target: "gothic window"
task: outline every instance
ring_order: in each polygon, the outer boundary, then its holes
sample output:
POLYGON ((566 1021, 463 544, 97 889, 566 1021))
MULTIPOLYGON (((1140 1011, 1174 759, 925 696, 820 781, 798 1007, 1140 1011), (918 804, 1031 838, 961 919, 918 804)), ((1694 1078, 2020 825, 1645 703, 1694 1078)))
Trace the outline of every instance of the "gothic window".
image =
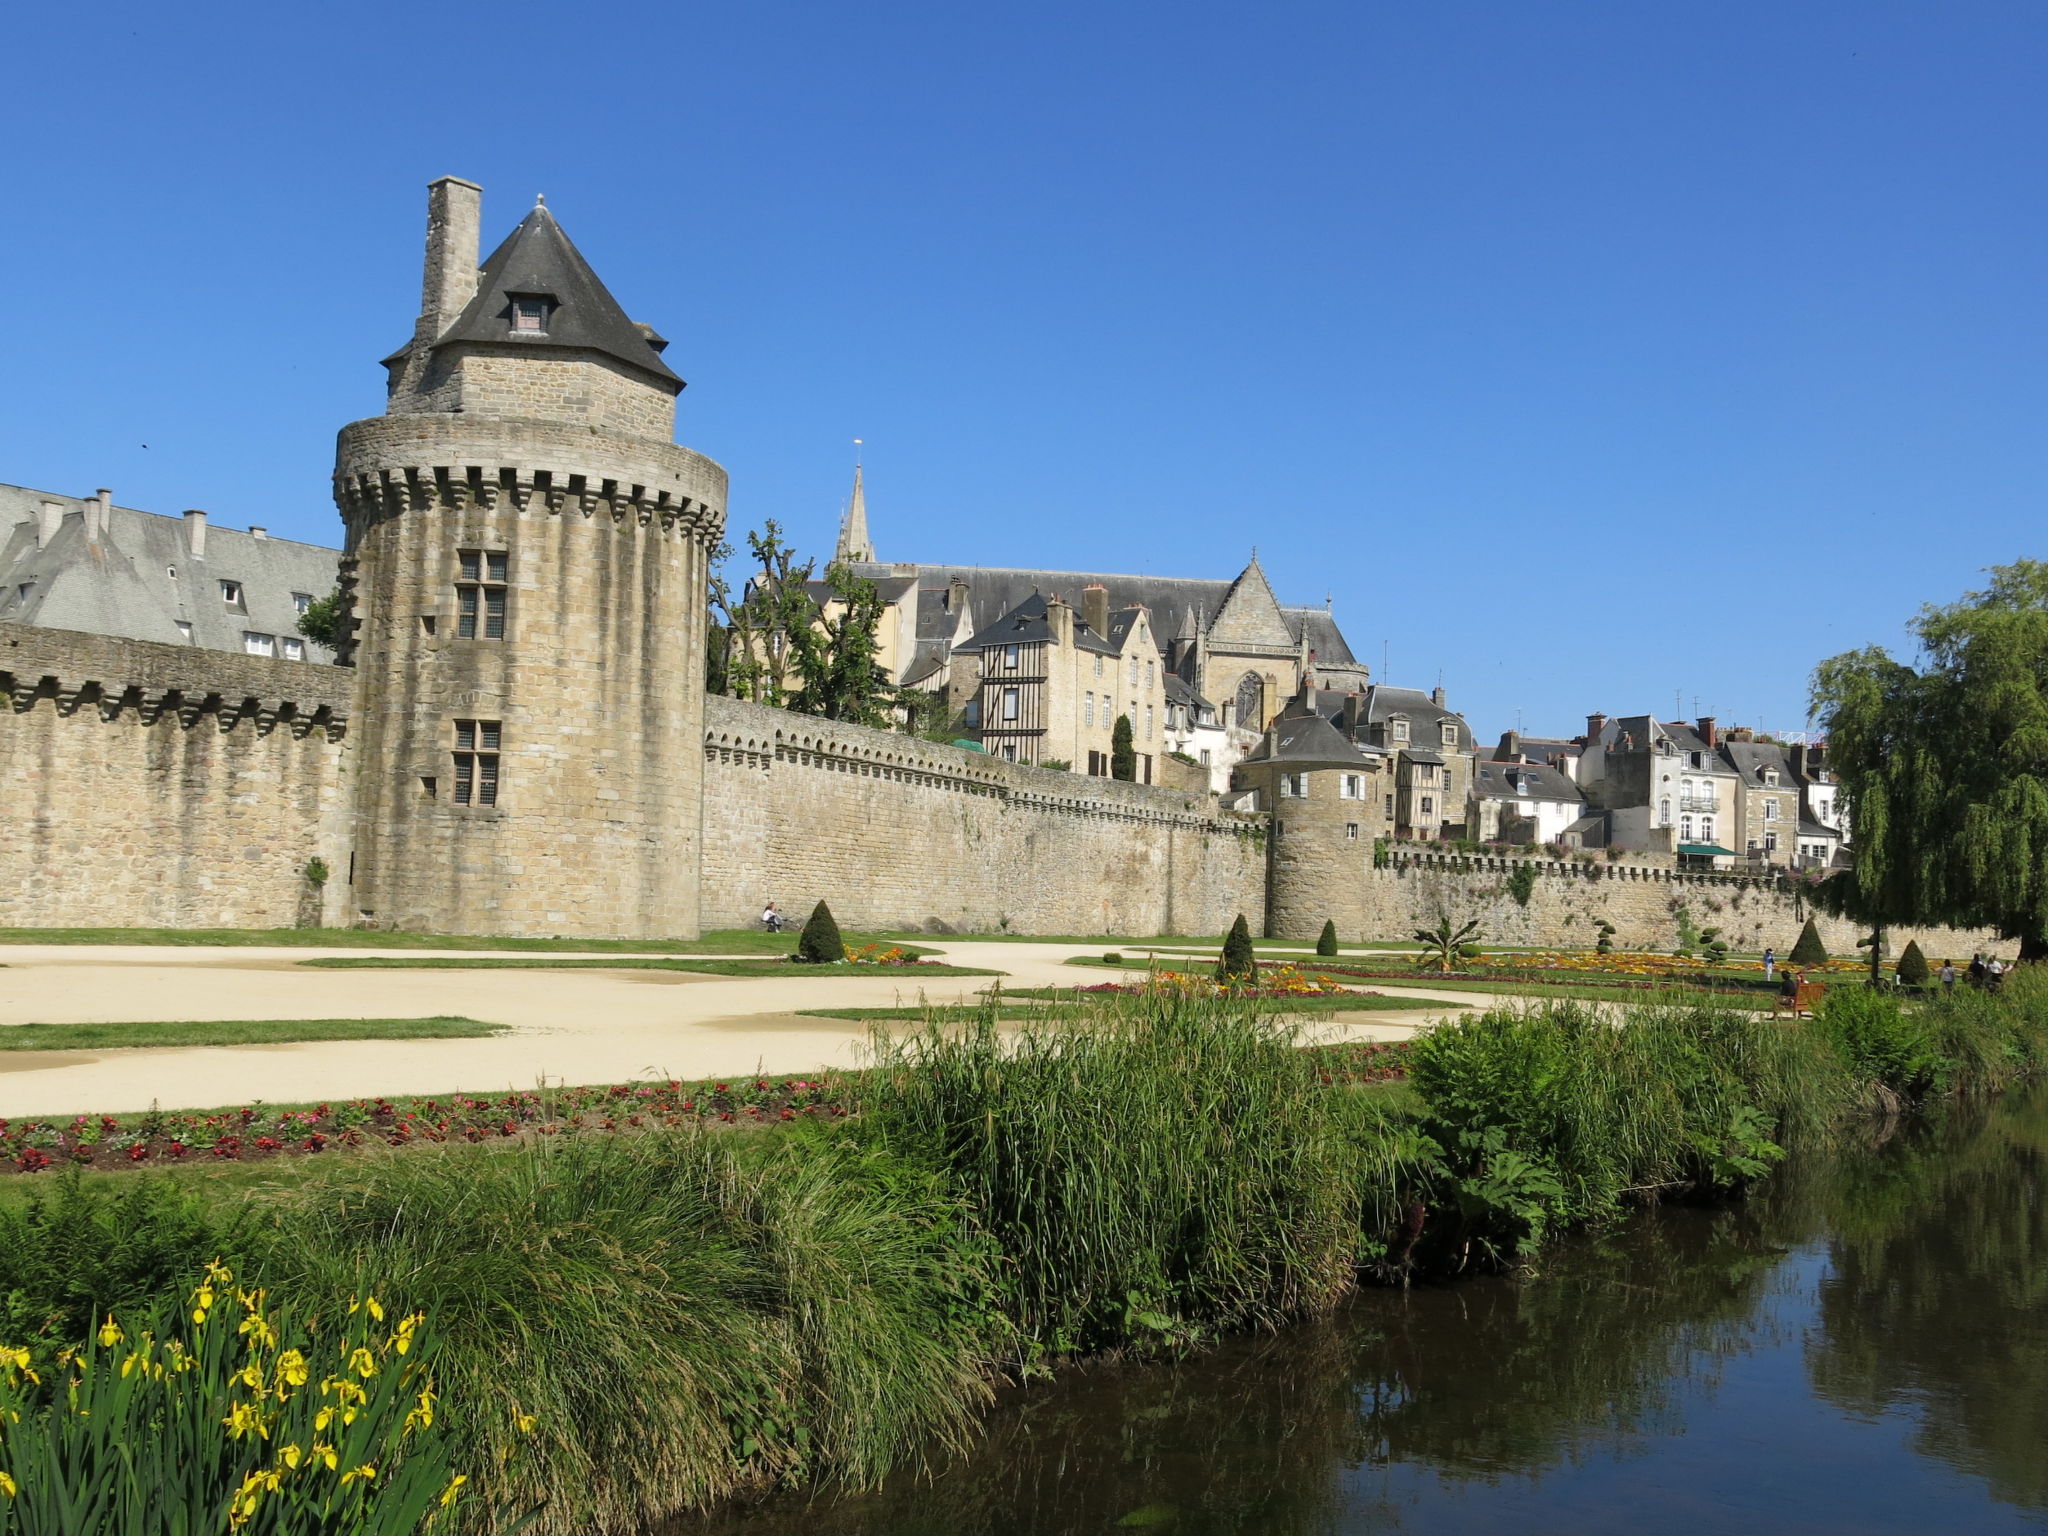
POLYGON ((1264 682, 1257 673, 1246 673, 1236 690, 1235 705, 1236 722, 1242 728, 1254 730, 1261 729, 1264 723, 1264 682))
POLYGON ((459 550, 459 578, 456 588, 459 638, 497 640, 505 639, 508 568, 508 556, 505 551, 459 550))
POLYGON ((455 803, 494 806, 498 800, 499 769, 502 728, 500 721, 456 720, 455 725, 455 749, 453 755, 455 803))

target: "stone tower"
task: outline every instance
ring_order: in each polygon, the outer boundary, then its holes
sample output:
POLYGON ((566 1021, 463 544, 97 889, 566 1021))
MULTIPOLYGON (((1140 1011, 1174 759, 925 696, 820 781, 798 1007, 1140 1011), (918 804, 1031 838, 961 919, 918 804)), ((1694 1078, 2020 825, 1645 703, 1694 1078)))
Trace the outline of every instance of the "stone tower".
POLYGON ((412 339, 390 358, 387 414, 349 424, 339 435, 334 493, 346 526, 343 578, 353 620, 349 646, 359 677, 353 744, 357 823, 351 904, 366 925, 450 933, 649 937, 696 933, 707 558, 722 529, 728 477, 718 464, 673 442, 675 401, 684 384, 663 359, 664 339, 629 319, 544 206, 537 206, 478 268, 481 188, 451 176, 430 186, 423 305, 412 339))

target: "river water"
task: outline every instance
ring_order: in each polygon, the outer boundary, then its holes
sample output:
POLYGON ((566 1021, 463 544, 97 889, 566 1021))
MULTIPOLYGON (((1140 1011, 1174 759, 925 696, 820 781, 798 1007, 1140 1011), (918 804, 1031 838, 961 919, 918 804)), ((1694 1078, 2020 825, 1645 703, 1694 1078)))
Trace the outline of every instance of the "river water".
POLYGON ((1554 1251, 1537 1277, 1362 1294, 1332 1319, 1276 1337, 1235 1341, 1182 1365, 1090 1369, 1005 1397, 969 1456, 856 1498, 782 1497, 718 1520, 676 1527, 699 1536, 1070 1536, 1150 1530, 1170 1536, 1351 1536, 1352 1532, 1717 1534, 2048 1531, 2048 1097, 2040 1092, 1799 1157, 1768 1192, 1730 1209, 1663 1209, 1554 1251))

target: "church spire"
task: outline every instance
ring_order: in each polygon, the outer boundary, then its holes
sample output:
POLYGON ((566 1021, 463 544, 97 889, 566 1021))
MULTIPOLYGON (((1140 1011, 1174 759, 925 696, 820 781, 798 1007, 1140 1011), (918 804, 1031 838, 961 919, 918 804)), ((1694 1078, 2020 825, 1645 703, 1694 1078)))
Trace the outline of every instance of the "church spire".
POLYGON ((835 561, 852 562, 874 562, 875 556, 868 530, 861 465, 857 458, 851 501, 842 523, 835 555, 835 561))

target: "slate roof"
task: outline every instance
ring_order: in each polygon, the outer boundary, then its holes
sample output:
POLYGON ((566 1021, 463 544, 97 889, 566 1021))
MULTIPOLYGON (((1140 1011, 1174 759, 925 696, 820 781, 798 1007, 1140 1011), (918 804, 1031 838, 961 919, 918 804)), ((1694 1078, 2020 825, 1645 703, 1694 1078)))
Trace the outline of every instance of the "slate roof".
MULTIPOLYGON (((923 588, 943 592, 955 577, 968 583, 976 611, 1006 614, 1033 593, 1056 594, 1078 604, 1083 587, 1100 583, 1108 589, 1112 601, 1124 608, 1142 606, 1150 611, 1154 637, 1162 649, 1182 628, 1215 620, 1236 579, 1227 580, 935 564, 895 565, 880 562, 853 566, 861 574, 875 579, 895 572, 914 571, 923 588)), ((1280 611, 1296 644, 1305 636, 1319 663, 1335 666, 1358 665, 1333 616, 1324 607, 1281 607, 1280 611)))
MULTIPOLYGON (((1516 743, 1522 755, 1537 763, 1552 764, 1560 757, 1578 756, 1584 752, 1585 744, 1581 739, 1547 738, 1518 735, 1516 743)), ((1495 761, 1504 761, 1499 755, 1506 745, 1505 738, 1496 748, 1495 761)))
POLYGON ((1277 718, 1256 750, 1241 762, 1246 766, 1275 762, 1294 767, 1358 767, 1385 756, 1376 750, 1355 745, 1325 719, 1312 713, 1277 718))
POLYGON ((1798 837, 1803 838, 1842 840, 1842 833, 1838 830, 1812 820, 1802 814, 1798 819, 1798 837))
MULTIPOLYGON (((210 524, 201 560, 186 553, 186 519, 113 506, 107 536, 95 542, 87 537, 85 500, 16 486, 0 486, 0 620, 245 654, 245 632, 297 639, 295 593, 324 598, 337 586, 338 550, 210 524), (56 502, 66 510, 55 536, 44 549, 36 549, 37 512, 43 502, 56 502), (231 606, 219 596, 222 579, 240 584, 241 603, 231 606), (192 626, 189 638, 178 626, 181 620, 192 626)), ((332 652, 308 641, 306 660, 330 663, 332 652)))
POLYGON ((1780 744, 1736 741, 1723 743, 1722 753, 1746 786, 1759 788, 1772 787, 1796 790, 1799 781, 1792 768, 1788 755, 1780 744), (1775 769, 1780 777, 1777 786, 1766 786, 1763 776, 1766 769, 1775 769))
MULTIPOLYGON (((965 650, 981 650, 996 645, 1047 642, 1053 640, 1048 600, 1040 594, 1034 592, 959 648, 965 650)), ((1077 649, 1110 655, 1120 654, 1116 646, 1096 634, 1076 613, 1074 621, 1074 642, 1077 649)))
POLYGON ((1215 707, 1213 703, 1200 695, 1193 687, 1176 673, 1169 671, 1164 674, 1164 694, 1169 702, 1183 705, 1195 711, 1214 711, 1215 707))
POLYGON ((1513 801, 1528 799, 1580 804, 1584 802, 1584 795, 1577 785, 1560 771, 1545 764, 1530 763, 1520 764, 1482 760, 1475 765, 1474 792, 1483 796, 1513 801))
POLYGON ((458 343, 597 351, 681 391, 685 383, 661 358, 667 340, 631 320, 546 208, 537 205, 481 266, 477 294, 442 335, 429 344, 436 349, 458 343), (549 295, 555 305, 544 334, 511 331, 511 296, 549 295))

